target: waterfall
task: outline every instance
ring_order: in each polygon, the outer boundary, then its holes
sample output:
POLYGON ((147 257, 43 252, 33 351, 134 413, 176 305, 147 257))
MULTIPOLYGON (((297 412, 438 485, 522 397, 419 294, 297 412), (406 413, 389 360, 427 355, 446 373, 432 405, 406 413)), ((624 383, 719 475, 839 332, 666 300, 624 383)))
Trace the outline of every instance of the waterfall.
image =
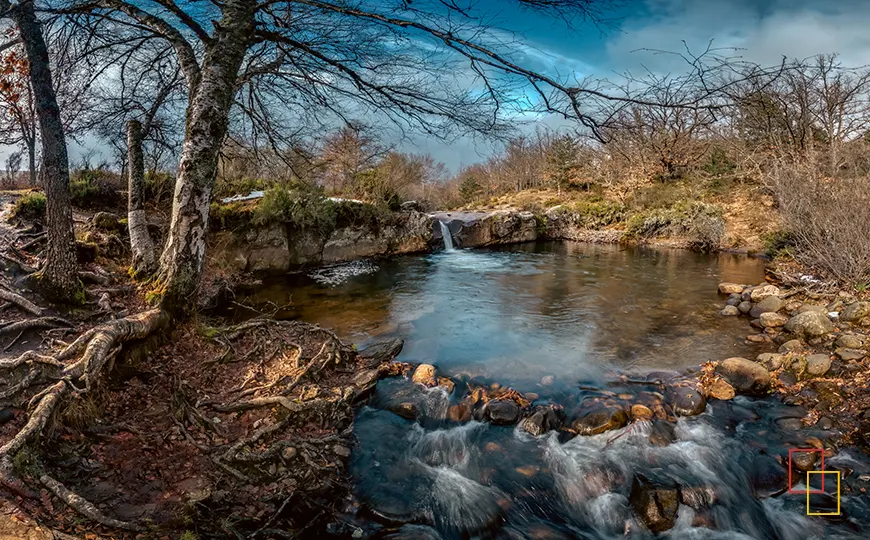
POLYGON ((441 230, 444 244, 445 251, 450 251, 454 250, 452 235, 449 228, 445 222, 439 220, 441 230))

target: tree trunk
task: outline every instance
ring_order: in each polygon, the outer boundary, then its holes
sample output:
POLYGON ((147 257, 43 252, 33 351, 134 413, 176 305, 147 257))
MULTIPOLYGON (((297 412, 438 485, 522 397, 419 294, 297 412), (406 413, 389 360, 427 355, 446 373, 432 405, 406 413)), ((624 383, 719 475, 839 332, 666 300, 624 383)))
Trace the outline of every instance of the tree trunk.
POLYGON ((138 120, 129 120, 126 125, 128 153, 128 226, 132 255, 131 265, 134 276, 138 278, 149 275, 156 270, 157 264, 154 246, 149 234, 144 206, 144 179, 143 132, 141 124, 138 120))
POLYGON ((34 139, 27 139, 27 145, 29 169, 28 175, 29 181, 29 186, 32 187, 36 186, 37 182, 36 152, 34 139))
POLYGON ((206 49, 199 83, 191 96, 187 114, 186 130, 175 188, 170 230, 160 263, 159 279, 162 307, 176 317, 195 305, 195 295, 200 279, 204 261, 210 203, 217 172, 219 153, 228 129, 229 114, 236 91, 238 73, 247 50, 253 41, 256 3, 245 0, 228 0, 223 3, 221 21, 216 27, 214 39, 206 49))
POLYGON ((68 158, 64 132, 50 70, 49 55, 40 24, 36 17, 32 0, 24 0, 12 9, 12 17, 19 28, 28 58, 30 79, 36 102, 36 110, 39 121, 43 155, 42 166, 40 171, 42 183, 46 196, 46 223, 48 231, 48 242, 46 262, 38 278, 41 291, 47 298, 58 301, 80 303, 84 302, 84 291, 77 274, 76 247, 70 202, 68 158))

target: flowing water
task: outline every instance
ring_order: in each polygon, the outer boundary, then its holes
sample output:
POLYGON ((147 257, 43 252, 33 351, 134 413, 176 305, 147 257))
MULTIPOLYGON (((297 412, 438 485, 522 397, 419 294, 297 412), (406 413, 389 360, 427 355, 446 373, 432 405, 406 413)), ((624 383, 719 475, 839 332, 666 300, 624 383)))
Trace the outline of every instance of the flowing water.
MULTIPOLYGON (((746 319, 719 317, 723 299, 715 293, 718 282, 758 283, 763 280, 763 262, 742 256, 550 242, 483 250, 461 250, 336 267, 261 288, 252 299, 290 306, 282 314, 339 329, 347 339, 363 344, 395 336, 407 340, 400 360, 433 364, 457 383, 451 395, 444 388, 424 389, 400 378, 380 382, 373 400, 358 414, 351 467, 365 532, 386 535, 406 523, 395 538, 431 538, 434 531, 444 538, 656 538, 642 522, 634 486, 639 478, 653 486, 678 489, 677 520, 658 536, 679 539, 743 539, 870 538, 870 503, 860 487, 870 487, 870 459, 853 449, 840 449, 824 468, 845 470, 840 516, 809 517, 802 481, 790 492, 782 460, 792 448, 806 448, 809 436, 825 440, 832 434, 795 424, 807 411, 772 398, 711 401, 702 415, 677 420, 668 445, 654 445, 649 434, 661 428, 644 420, 600 435, 569 438, 555 431, 535 438, 515 426, 496 426, 472 420, 462 423, 448 421, 447 408, 459 402, 468 384, 501 384, 538 395, 535 404, 557 403, 569 411, 587 399, 626 399, 659 393, 661 386, 642 383, 731 356, 753 357, 769 349, 744 341, 750 330, 746 319), (397 401, 415 402, 420 418, 410 421, 391 412, 397 401)), ((814 512, 834 512, 837 486, 835 475, 826 477, 825 494, 811 495, 814 512)))
POLYGON ((440 228, 442 235, 444 246, 445 251, 448 252, 453 251, 454 249, 452 234, 449 228, 445 222, 439 221, 440 228))

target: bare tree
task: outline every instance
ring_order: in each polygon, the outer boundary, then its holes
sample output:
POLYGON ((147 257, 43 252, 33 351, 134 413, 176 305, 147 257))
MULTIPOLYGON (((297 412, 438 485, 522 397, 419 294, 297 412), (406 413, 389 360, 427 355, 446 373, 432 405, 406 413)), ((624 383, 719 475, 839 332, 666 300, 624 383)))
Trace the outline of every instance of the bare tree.
POLYGON ((48 245, 45 263, 37 279, 44 296, 62 301, 78 303, 83 302, 83 286, 77 274, 76 248, 69 194, 69 176, 68 159, 64 128, 53 84, 48 50, 40 23, 36 16, 32 0, 25 0, 14 5, 7 0, 1 0, 0 7, 3 15, 12 19, 17 26, 27 54, 30 82, 35 98, 35 110, 39 119, 43 161, 40 171, 43 185, 46 195, 46 223, 48 230, 48 245))

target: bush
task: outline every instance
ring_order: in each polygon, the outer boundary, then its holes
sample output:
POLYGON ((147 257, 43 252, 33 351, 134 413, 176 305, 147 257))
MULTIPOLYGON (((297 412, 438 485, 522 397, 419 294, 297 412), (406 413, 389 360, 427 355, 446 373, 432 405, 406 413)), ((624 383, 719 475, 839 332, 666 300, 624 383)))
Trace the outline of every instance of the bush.
POLYGON ((780 230, 762 235, 761 239, 764 244, 764 251, 766 255, 774 259, 794 259, 795 238, 793 234, 787 231, 780 230))
POLYGON ((284 186, 277 186, 266 191, 254 214, 254 222, 260 224, 281 222, 298 230, 319 231, 325 235, 335 229, 337 221, 336 203, 325 197, 321 191, 315 189, 291 188, 284 186))
POLYGON ((116 209, 125 207, 125 201, 119 190, 124 189, 123 183, 119 176, 106 171, 91 169, 87 169, 72 172, 69 189, 71 204, 75 207, 85 209, 116 209))
POLYGON ((144 179, 145 203, 156 206, 162 206, 162 203, 171 200, 174 191, 175 175, 159 171, 146 171, 144 179))
POLYGON ((216 182, 214 192, 215 196, 222 198, 237 195, 247 195, 254 191, 266 191, 276 186, 278 181, 260 178, 251 178, 247 177, 228 179, 230 178, 219 177, 216 182))
POLYGON ((781 172, 773 180, 773 187, 780 205, 785 230, 789 230, 793 238, 795 260, 814 268, 826 276, 848 285, 870 282, 870 236, 867 232, 867 225, 870 221, 870 177, 860 177, 842 179, 820 178, 811 171, 795 168, 781 172))
POLYGON ((43 219, 45 215, 46 197, 44 193, 40 192, 30 192, 18 199, 15 204, 12 213, 12 217, 28 220, 43 219))
POLYGON ((624 205, 620 203, 601 199, 593 199, 591 200, 578 202, 568 207, 568 210, 572 212, 577 223, 589 229, 598 229, 624 221, 626 216, 626 209, 624 205))

